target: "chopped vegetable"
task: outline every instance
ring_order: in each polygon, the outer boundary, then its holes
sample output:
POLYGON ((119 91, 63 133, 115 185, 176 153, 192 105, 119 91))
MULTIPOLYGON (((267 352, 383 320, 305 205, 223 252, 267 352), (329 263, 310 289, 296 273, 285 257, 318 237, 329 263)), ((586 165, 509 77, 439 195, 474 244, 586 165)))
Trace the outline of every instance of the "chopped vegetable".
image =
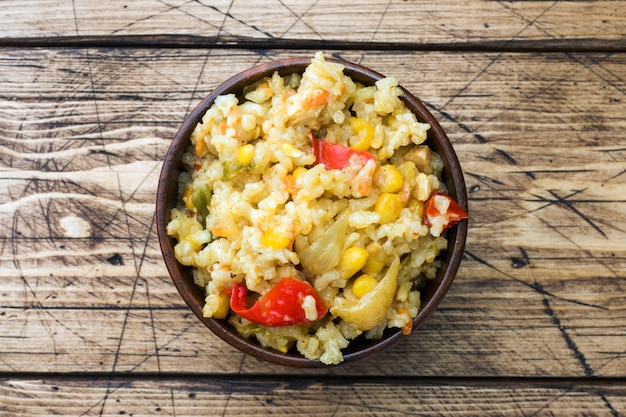
POLYGON ((311 134, 310 137, 314 154, 316 158, 316 164, 324 164, 327 169, 338 169, 340 170, 350 165, 350 160, 355 156, 360 159, 364 166, 368 160, 376 160, 376 157, 367 151, 363 151, 355 150, 343 145, 331 142, 320 140, 316 138, 311 134))
POLYGON ((434 173, 433 162, 437 157, 437 155, 433 153, 427 145, 418 145, 416 146, 407 147, 397 152, 392 159, 392 163, 395 165, 399 165, 411 161, 419 171, 429 175, 434 173))
POLYGON ((441 225, 443 229, 448 228, 452 226, 460 221, 468 218, 468 215, 449 195, 442 192, 436 192, 426 201, 424 209, 424 220, 426 225, 430 226, 436 224, 441 225))
POLYGON ((403 335, 408 335, 412 332, 413 324, 410 314, 408 310, 404 308, 400 308, 397 313, 405 317, 406 323, 401 329, 403 335))
POLYGON ((326 104, 330 95, 328 91, 317 89, 319 90, 314 90, 309 94, 305 98, 303 103, 305 108, 317 108, 326 104))
POLYGON ((246 144, 238 149, 237 154, 237 162, 242 166, 246 166, 250 165, 255 153, 255 149, 254 145, 250 144, 246 144))
POLYGON ((366 263, 362 269, 365 273, 370 274, 375 274, 379 272, 383 269, 387 262, 387 257, 383 250, 382 246, 376 242, 371 242, 366 248, 368 255, 366 263))
POLYGON ((209 212, 208 207, 210 203, 212 195, 212 191, 210 185, 207 183, 202 183, 194 190, 188 198, 188 200, 193 207, 195 212, 200 216, 200 223, 204 225, 207 216, 209 212))
POLYGON ((265 246, 277 250, 287 248, 292 243, 292 238, 288 236, 283 235, 278 231, 274 229, 269 229, 262 233, 261 238, 261 243, 265 246))
POLYGON ((340 261, 338 266, 341 278, 344 279, 348 279, 361 269, 366 264, 368 256, 368 252, 364 248, 356 246, 352 246, 345 251, 340 261))
POLYGON ((379 196, 374 208, 374 211, 379 214, 380 218, 380 224, 384 224, 389 223, 395 221, 399 217, 404 206, 400 196, 398 194, 390 193, 384 193, 379 196))
POLYGON ((342 251, 347 235, 349 215, 349 211, 345 210, 335 221, 321 238, 313 242, 303 249, 297 252, 300 262, 304 269, 316 275, 320 275, 328 271, 339 263, 342 251))
POLYGON ((358 330, 368 331, 377 326, 385 317, 389 308, 392 304, 394 299, 397 287, 397 278, 400 268, 400 260, 396 257, 387 271, 383 279, 370 291, 366 293, 356 301, 350 301, 347 299, 338 297, 330 311, 334 315, 338 316, 358 330))
POLYGON ((306 174, 307 170, 305 167, 300 166, 300 167, 295 168, 292 174, 293 178, 296 180, 306 174))
POLYGON ((327 311, 327 307, 315 289, 306 281, 302 281, 292 277, 283 277, 251 307, 247 308, 247 287, 240 283, 235 284, 231 292, 230 307, 233 312, 250 321, 261 325, 269 326, 301 325, 316 321, 324 317, 327 311), (312 299, 315 303, 315 310, 313 314, 304 308, 307 304, 312 304, 312 299))
POLYGON ((356 137, 352 140, 351 144, 351 148, 355 150, 362 151, 366 151, 370 146, 374 138, 374 129, 372 125, 366 120, 361 118, 354 117, 349 120, 349 124, 351 128, 355 131, 356 137))
POLYGON ((404 180, 402 174, 394 166, 390 164, 386 164, 381 166, 377 168, 374 174, 374 183, 380 188, 382 192, 387 193, 394 193, 400 191, 403 187, 404 180))
POLYGON ((213 312, 211 317, 218 319, 223 319, 227 317, 229 309, 229 303, 228 294, 224 292, 220 292, 218 298, 218 305, 217 309, 213 312))
POLYGON ((378 282, 375 278, 367 274, 363 274, 357 278, 354 282, 352 286, 352 293, 357 297, 361 298, 366 294, 374 290, 378 282))

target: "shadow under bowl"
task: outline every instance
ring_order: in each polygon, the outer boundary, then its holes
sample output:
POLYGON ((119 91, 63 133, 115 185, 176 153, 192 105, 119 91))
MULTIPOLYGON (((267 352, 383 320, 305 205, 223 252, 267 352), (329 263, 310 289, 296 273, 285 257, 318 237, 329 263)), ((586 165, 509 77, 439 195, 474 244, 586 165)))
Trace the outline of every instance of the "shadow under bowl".
MULTIPOLYGON (((165 157, 159 179, 156 205, 157 231, 161 249, 167 269, 179 293, 198 319, 219 337, 232 346, 257 358, 281 365, 304 368, 327 367, 318 360, 308 360, 296 352, 282 353, 273 349, 262 347, 256 340, 243 338, 226 320, 204 318, 202 313, 205 297, 204 289, 194 283, 190 268, 180 264, 174 256, 174 239, 167 235, 166 228, 169 221, 171 209, 177 205, 178 191, 178 176, 183 169, 182 158, 190 143, 191 133, 217 96, 232 93, 240 96, 245 87, 264 77, 269 77, 276 71, 282 76, 294 73, 302 74, 311 61, 310 57, 279 59, 245 70, 224 82, 198 104, 196 108, 186 117, 171 144, 165 157)), ((462 171, 456 155, 445 133, 437 121, 420 100, 401 87, 404 93, 402 99, 407 107, 414 113, 419 121, 430 124, 426 144, 442 158, 444 165, 441 178, 448 188, 448 193, 467 212, 467 195, 462 171)), ((468 225, 468 221, 462 221, 447 230, 448 248, 438 256, 442 263, 435 279, 428 281, 427 286, 421 290, 421 307, 413 322, 413 329, 417 328, 437 307, 450 287, 462 260, 468 225)), ((347 348, 343 350, 344 364, 369 357, 396 344, 404 337, 399 329, 387 329, 381 339, 369 340, 362 337, 352 340, 347 348)), ((372 85, 384 76, 365 67, 341 60, 326 58, 330 62, 336 62, 345 66, 344 74, 365 85, 372 85)))

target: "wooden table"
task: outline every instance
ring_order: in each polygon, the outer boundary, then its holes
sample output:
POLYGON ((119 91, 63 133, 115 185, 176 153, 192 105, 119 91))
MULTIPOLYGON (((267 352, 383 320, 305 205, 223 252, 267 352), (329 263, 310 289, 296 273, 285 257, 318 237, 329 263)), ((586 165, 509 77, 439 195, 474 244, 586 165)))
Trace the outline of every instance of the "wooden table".
POLYGON ((0 3, 0 272, 0 416, 159 416, 360 415, 626 416, 626 3, 617 1, 477 1, 381 0, 350 2, 334 0, 187 1, 181 0, 5 0, 0 3), (164 268, 154 228, 155 194, 162 159, 179 124, 194 105, 224 79, 255 64, 284 56, 311 56, 317 49, 393 76, 423 100, 448 133, 466 174, 471 216, 466 256, 448 296, 428 321, 398 345, 371 360, 326 369, 298 370, 261 362, 232 349, 202 326, 181 300, 164 268))

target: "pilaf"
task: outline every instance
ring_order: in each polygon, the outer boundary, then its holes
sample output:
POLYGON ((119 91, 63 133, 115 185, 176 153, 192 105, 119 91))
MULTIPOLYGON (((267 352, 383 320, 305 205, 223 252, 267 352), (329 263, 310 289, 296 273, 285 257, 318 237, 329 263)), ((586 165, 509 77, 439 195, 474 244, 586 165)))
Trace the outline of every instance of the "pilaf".
POLYGON ((342 350, 358 337, 381 338, 386 328, 399 328, 407 335, 420 307, 420 289, 426 280, 434 279, 440 264, 436 256, 447 247, 444 229, 468 216, 447 194, 441 176, 443 162, 425 143, 430 125, 418 121, 401 100, 402 91, 393 77, 382 78, 373 85, 362 85, 344 74, 342 64, 327 61, 319 51, 302 74, 272 75, 245 88, 241 97, 231 94, 218 96, 191 135, 191 145, 182 159, 186 169, 179 177, 179 205, 172 210, 167 232, 176 239, 175 256, 181 264, 192 267, 194 282, 207 291, 203 313, 206 318, 228 319, 242 336, 256 338, 260 344, 285 353, 294 347, 305 358, 335 365, 343 361, 342 350))

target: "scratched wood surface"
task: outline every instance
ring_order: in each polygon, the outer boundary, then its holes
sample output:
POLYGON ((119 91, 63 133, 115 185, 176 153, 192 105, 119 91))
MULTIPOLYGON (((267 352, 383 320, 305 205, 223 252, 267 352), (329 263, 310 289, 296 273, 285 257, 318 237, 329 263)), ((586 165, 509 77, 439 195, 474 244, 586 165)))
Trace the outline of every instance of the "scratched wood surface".
POLYGON ((508 46, 515 42, 539 47, 576 44, 594 48, 625 47, 626 11, 619 1, 482 1, 462 2, 451 0, 434 1, 426 0, 378 0, 343 2, 335 0, 261 0, 250 1, 128 0, 113 0, 94 3, 90 0, 39 0, 35 1, 3 0, 0 10, 0 20, 11 23, 1 28, 4 36, 21 40, 30 39, 54 38, 139 36, 144 37, 165 35, 175 42, 200 42, 204 39, 223 44, 265 41, 275 42, 296 41, 314 42, 323 41, 381 43, 391 42, 417 47, 430 44, 445 44, 460 45, 478 42, 483 45, 508 46))
POLYGON ((466 381, 452 384, 449 380, 421 381, 389 381, 383 384, 362 382, 348 384, 340 380, 322 380, 270 381, 258 378, 243 380, 239 378, 227 380, 203 379, 188 380, 164 378, 160 381, 139 379, 133 381, 114 379, 70 379, 59 378, 39 380, 0 380, 0 398, 4 399, 7 392, 19 399, 21 403, 9 409, 14 415, 149 416, 244 416, 267 415, 296 416, 431 416, 454 415, 495 416, 563 415, 616 416, 626 407, 626 393, 624 389, 607 384, 582 384, 544 383, 534 386, 516 382, 500 384, 466 381), (39 413, 44 408, 49 414, 39 413))
POLYGON ((84 0, 16 2, 2 1, 0 44, 0 415, 354 415, 626 415, 626 228, 621 220, 626 214, 626 52, 626 5, 616 2, 410 2, 368 1, 358 19, 345 17, 355 12, 335 1, 290 2, 269 0, 251 7, 240 1, 206 3, 185 1, 88 2, 84 0), (465 171, 471 217, 466 256, 449 294, 434 315, 402 343, 372 360, 321 370, 302 371, 268 364, 238 353, 201 326, 182 302, 163 267, 155 231, 154 204, 159 165, 180 122, 192 107, 222 80, 257 63, 288 56, 309 55, 323 45, 337 47, 325 51, 394 76, 425 103, 447 131, 465 171), (411 21, 431 23, 419 29, 411 21), (290 49, 295 38, 303 48, 290 49))

